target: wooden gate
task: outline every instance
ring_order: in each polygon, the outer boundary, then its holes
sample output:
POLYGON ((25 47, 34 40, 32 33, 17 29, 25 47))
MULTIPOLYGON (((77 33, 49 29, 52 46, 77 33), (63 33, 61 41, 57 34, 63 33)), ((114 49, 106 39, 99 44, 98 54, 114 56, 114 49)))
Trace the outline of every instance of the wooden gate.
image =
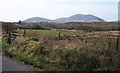
POLYGON ((9 32, 8 35, 8 43, 10 44, 14 42, 16 38, 22 36, 22 34, 20 34, 9 32))

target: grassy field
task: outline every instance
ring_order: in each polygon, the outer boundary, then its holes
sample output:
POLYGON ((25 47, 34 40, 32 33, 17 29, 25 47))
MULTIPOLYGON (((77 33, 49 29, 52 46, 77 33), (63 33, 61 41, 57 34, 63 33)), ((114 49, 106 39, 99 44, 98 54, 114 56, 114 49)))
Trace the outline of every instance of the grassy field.
MULTIPOLYGON (((83 35, 84 32, 82 31, 78 31, 74 32, 76 31, 72 31, 60 30, 54 30, 56 29, 50 30, 33 30, 27 29, 26 32, 26 36, 30 37, 34 36, 32 37, 37 36, 41 36, 45 37, 49 36, 47 37, 54 36, 58 36, 60 32, 61 35, 83 35)), ((23 34, 24 32, 24 30, 16 30, 17 33, 23 34)))
MULTIPOLYGON (((119 34, 119 32, 117 31, 103 31, 91 32, 87 32, 79 30, 58 30, 52 29, 54 30, 27 30, 26 35, 26 37, 19 37, 10 45, 9 45, 4 42, 2 47, 7 49, 4 49, 10 56, 15 57, 20 60, 32 65, 36 67, 38 67, 44 70, 53 70, 62 71, 60 70, 67 71, 65 70, 73 71, 80 70, 78 71, 90 70, 97 71, 101 70, 101 71, 105 70, 106 71, 110 70, 112 71, 116 70, 120 70, 120 47, 117 49, 116 50, 117 44, 117 37, 119 34), (31 37, 37 37, 38 40, 37 41, 31 37)), ((24 34, 24 30, 16 30, 17 34, 18 33, 24 34)), ((120 38, 119 41, 120 43, 120 38)))
MULTIPOLYGON (((75 36, 76 35, 81 36, 88 35, 86 36, 91 35, 89 36, 94 35, 99 35, 97 36, 101 35, 105 35, 110 36, 108 35, 112 36, 116 36, 119 35, 120 32, 118 31, 98 31, 94 32, 96 31, 92 32, 88 32, 80 30, 61 30, 63 29, 59 30, 54 29, 52 30, 33 30, 27 29, 26 32, 26 36, 30 37, 39 36, 47 37, 47 36, 51 37, 49 36, 58 36, 60 32, 61 36, 65 35, 70 36, 75 36)), ((23 34, 24 32, 24 30, 16 30, 17 33, 23 34)))

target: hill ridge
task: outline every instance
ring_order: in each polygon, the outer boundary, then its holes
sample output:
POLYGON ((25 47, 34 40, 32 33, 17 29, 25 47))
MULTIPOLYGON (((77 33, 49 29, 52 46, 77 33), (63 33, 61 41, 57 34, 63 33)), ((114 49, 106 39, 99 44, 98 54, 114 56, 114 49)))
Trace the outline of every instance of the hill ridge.
POLYGON ((91 14, 76 14, 74 15, 73 15, 69 17, 65 17, 52 20, 47 18, 39 17, 34 17, 24 20, 22 21, 24 22, 29 23, 33 23, 36 22, 34 23, 39 22, 54 22, 59 23, 72 22, 107 22, 103 19, 98 17, 91 14))

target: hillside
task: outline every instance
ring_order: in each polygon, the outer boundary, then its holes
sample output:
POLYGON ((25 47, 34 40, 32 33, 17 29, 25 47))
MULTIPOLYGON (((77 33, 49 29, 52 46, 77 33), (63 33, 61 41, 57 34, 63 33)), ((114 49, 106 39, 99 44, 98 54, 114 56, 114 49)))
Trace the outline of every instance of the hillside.
POLYGON ((44 22, 53 22, 60 23, 73 22, 105 22, 105 20, 96 16, 89 14, 88 15, 82 14, 77 14, 69 17, 61 18, 59 18, 54 20, 46 19, 48 18, 35 17, 24 20, 23 22, 30 23, 44 22))
POLYGON ((34 18, 30 18, 23 21, 24 22, 28 23, 32 23, 43 22, 48 22, 52 20, 44 18, 38 17, 32 17, 34 18))
POLYGON ((53 21, 57 22, 105 22, 105 20, 100 18, 93 15, 87 15, 81 14, 77 14, 66 18, 60 18, 53 21))

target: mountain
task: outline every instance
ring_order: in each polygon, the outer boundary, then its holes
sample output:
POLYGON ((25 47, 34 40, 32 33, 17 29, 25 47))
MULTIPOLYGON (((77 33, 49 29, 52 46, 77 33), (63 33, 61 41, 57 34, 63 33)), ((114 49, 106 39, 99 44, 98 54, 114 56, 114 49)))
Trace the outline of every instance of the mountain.
POLYGON ((32 17, 34 18, 30 18, 23 21, 21 22, 31 23, 44 22, 50 22, 52 20, 48 19, 39 17, 32 17))
POLYGON ((54 21, 59 23, 64 22, 62 23, 67 22, 104 22, 106 21, 102 19, 93 15, 88 14, 90 15, 79 14, 77 14, 66 18, 62 18, 56 19, 54 21))
POLYGON ((59 23, 72 22, 105 22, 105 20, 93 15, 89 14, 88 15, 82 14, 77 14, 69 17, 63 18, 61 18, 53 20, 48 19, 39 17, 35 17, 24 20, 23 22, 30 23, 43 22, 54 22, 59 23))

